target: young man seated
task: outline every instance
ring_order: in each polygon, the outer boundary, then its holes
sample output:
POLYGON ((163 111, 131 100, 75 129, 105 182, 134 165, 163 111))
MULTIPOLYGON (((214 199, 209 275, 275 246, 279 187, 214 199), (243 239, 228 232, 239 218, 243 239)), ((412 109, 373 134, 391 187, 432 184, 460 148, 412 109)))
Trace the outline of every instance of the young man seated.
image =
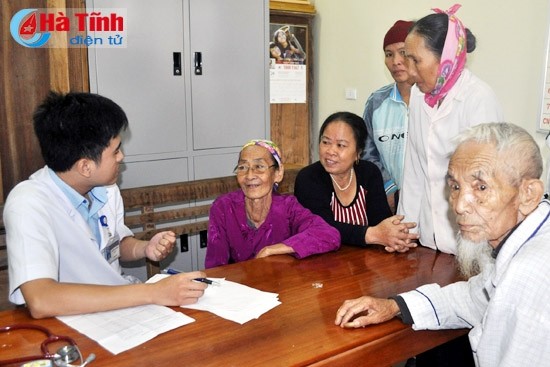
POLYGON ((18 304, 26 303, 32 316, 37 318, 102 311, 146 304, 154 304, 174 306, 193 303, 203 294, 206 284, 192 281, 206 275, 199 271, 172 276, 153 284, 136 284, 135 280, 122 274, 119 261, 129 261, 145 258, 158 261, 166 257, 172 250, 176 239, 174 233, 167 231, 158 233, 149 241, 136 240, 123 221, 123 203, 117 183, 120 164, 124 157, 121 147, 121 133, 128 125, 127 117, 122 109, 112 101, 99 95, 84 93, 57 94, 52 92, 34 113, 34 127, 46 166, 38 170, 27 180, 18 184, 8 195, 3 214, 6 229, 9 270, 9 301, 18 304))

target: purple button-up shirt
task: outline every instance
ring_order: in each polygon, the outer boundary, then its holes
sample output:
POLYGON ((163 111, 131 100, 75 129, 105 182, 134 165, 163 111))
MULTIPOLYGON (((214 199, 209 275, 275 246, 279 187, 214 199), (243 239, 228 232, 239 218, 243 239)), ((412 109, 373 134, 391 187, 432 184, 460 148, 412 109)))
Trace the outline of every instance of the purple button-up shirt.
POLYGON ((205 267, 209 268, 234 262, 238 262, 255 258, 262 248, 278 243, 282 243, 294 249, 296 258, 301 258, 316 254, 337 250, 340 246, 340 237, 339 232, 328 224, 320 217, 312 213, 301 205, 293 195, 280 195, 274 191, 271 207, 263 224, 258 228, 253 228, 248 224, 245 206, 245 197, 241 189, 218 197, 210 209, 208 236, 208 244, 205 262, 205 267))

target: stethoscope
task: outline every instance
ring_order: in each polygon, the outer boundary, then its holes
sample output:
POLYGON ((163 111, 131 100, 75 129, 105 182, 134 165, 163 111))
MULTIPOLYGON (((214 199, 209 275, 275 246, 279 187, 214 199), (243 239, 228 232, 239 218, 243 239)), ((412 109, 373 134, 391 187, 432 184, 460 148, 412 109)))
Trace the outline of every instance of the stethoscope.
POLYGON ((40 346, 42 354, 38 355, 19 357, 7 360, 0 360, 0 366, 46 359, 52 360, 55 366, 62 367, 83 367, 87 365, 95 359, 95 355, 92 353, 85 361, 75 341, 71 338, 67 336, 62 336, 51 333, 49 329, 38 325, 26 324, 15 324, 10 326, 0 327, 0 332, 8 332, 16 330, 37 330, 42 332, 46 335, 46 339, 42 342, 40 346), (54 354, 49 351, 48 345, 55 342, 66 342, 68 344, 58 349, 54 354), (71 363, 78 360, 83 361, 82 365, 72 365, 71 363))

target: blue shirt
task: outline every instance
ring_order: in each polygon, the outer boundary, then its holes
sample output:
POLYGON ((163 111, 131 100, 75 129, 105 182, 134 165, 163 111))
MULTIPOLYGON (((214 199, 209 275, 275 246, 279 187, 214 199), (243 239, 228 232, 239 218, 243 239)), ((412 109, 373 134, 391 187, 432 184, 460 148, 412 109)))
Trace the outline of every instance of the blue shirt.
POLYGON ((99 247, 101 240, 98 211, 104 206, 107 200, 107 192, 105 187, 94 187, 89 193, 91 204, 87 198, 83 196, 66 183, 50 168, 48 168, 50 176, 54 182, 62 191, 67 197, 71 203, 88 224, 94 235, 99 247))
POLYGON ((408 106, 403 100, 395 83, 383 87, 371 94, 366 103, 363 117, 366 125, 368 134, 366 139, 365 154, 362 159, 370 161, 377 165, 382 174, 386 194, 390 194, 401 188, 402 183, 404 156, 408 131, 408 106))

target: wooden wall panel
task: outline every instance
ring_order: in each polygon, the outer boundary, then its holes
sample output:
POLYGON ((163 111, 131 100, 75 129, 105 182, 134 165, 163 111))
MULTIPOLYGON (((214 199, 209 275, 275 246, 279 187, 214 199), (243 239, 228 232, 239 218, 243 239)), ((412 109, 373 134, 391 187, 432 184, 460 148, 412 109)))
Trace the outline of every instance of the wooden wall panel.
POLYGON ((312 20, 314 15, 312 12, 306 13, 288 11, 280 8, 282 6, 274 7, 274 2, 270 2, 270 23, 274 23, 305 26, 308 28, 307 43, 305 49, 307 57, 306 60, 307 74, 306 79, 306 103, 296 104, 270 104, 270 120, 271 124, 270 133, 271 139, 279 145, 283 152, 283 162, 286 164, 292 164, 302 166, 310 164, 312 160, 311 156, 312 144, 316 139, 317 132, 312 130, 312 102, 313 80, 313 61, 312 20))
POLYGON ((280 146, 283 155, 282 159, 285 164, 294 164, 304 166, 310 164, 310 123, 309 118, 310 112, 307 104, 271 104, 270 110, 271 114, 271 139, 280 146))
MULTIPOLYGON (((44 8, 45 1, 35 0, 21 0, 17 1, 0 1, 1 48, 0 57, 0 75, 2 79, 0 86, 0 146, 1 178, 0 203, 4 201, 10 190, 19 182, 26 179, 30 174, 43 165, 39 146, 34 134, 32 123, 32 114, 36 106, 43 100, 50 90, 62 92, 75 91, 88 91, 87 50, 78 48, 27 48, 16 43, 11 37, 9 28, 11 18, 17 11, 27 8, 44 8)), ((46 6, 54 8, 76 8, 85 9, 84 0, 48 0, 46 6)))

